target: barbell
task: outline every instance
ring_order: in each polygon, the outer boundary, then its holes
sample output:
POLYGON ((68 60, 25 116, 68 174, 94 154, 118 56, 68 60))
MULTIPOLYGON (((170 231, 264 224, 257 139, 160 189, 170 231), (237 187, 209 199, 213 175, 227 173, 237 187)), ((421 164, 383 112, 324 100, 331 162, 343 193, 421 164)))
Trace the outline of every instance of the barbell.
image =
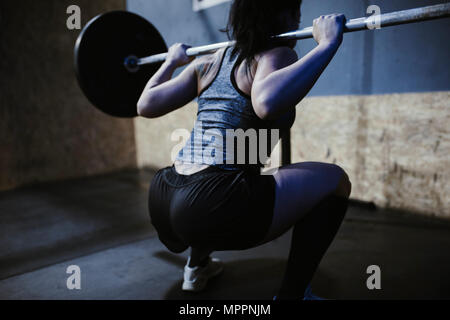
MULTIPOLYGON (((137 102, 147 82, 157 71, 167 57, 167 45, 158 30, 149 22, 139 15, 125 11, 111 11, 97 16, 88 22, 81 32, 76 41, 74 53, 75 69, 79 85, 90 102, 100 110, 112 116, 121 117, 137 117, 137 102)), ((376 20, 380 27, 385 27, 449 17, 450 13, 450 2, 436 5, 394 12, 379 15, 376 20)), ((363 17, 347 21, 344 29, 345 33, 371 29, 375 17, 363 17)), ((211 53, 221 48, 233 46, 235 42, 229 41, 204 46, 189 48, 186 53, 189 57, 211 53)), ((298 30, 274 36, 274 38, 285 40, 295 39, 299 40, 313 37, 313 27, 298 30)))

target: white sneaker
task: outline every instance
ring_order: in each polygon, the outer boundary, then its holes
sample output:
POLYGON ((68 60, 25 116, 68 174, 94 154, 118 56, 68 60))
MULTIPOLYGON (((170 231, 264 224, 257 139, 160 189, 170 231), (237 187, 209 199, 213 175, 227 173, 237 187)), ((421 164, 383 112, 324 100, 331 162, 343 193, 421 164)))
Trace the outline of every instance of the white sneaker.
POLYGON ((203 290, 206 286, 208 280, 220 274, 223 270, 223 264, 220 259, 216 258, 209 258, 208 264, 204 267, 197 266, 193 268, 189 267, 190 258, 189 256, 187 263, 184 268, 184 280, 181 288, 185 291, 198 292, 203 290))

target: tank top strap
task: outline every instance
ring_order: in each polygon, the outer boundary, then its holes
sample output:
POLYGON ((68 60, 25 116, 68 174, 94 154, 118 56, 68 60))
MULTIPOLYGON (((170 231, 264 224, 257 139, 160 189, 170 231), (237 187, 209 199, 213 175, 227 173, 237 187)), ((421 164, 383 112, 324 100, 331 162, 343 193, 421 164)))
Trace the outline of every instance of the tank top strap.
POLYGON ((218 77, 220 77, 224 80, 229 79, 230 74, 235 63, 237 59, 237 55, 233 58, 231 54, 233 50, 233 47, 226 47, 225 50, 223 58, 221 62, 220 68, 218 72, 218 77))

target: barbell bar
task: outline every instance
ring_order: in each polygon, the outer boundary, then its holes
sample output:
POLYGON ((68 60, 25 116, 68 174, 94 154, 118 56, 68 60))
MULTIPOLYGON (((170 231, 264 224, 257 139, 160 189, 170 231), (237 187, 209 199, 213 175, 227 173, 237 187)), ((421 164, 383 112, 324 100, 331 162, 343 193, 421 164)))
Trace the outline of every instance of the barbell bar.
MULTIPOLYGON (((450 16, 450 3, 445 3, 436 5, 400 11, 382 14, 377 18, 381 28, 385 27, 424 21, 450 16)), ((219 49, 226 47, 233 46, 236 41, 229 41, 186 49, 187 56, 196 56, 211 53, 219 49)), ((350 20, 345 24, 344 32, 347 33, 364 30, 368 30, 373 23, 375 17, 364 17, 350 20)), ((288 40, 299 40, 313 38, 313 27, 308 27, 299 30, 285 33, 276 36, 273 38, 288 40)), ((129 62, 138 66, 142 65, 162 62, 166 60, 168 53, 162 53, 148 57, 138 58, 136 62, 129 60, 125 61, 125 65, 129 62)))
MULTIPOLYGON (((157 29, 149 22, 140 16, 126 11, 112 11, 93 18, 82 30, 75 45, 75 69, 79 84, 85 94, 94 106, 110 115, 120 117, 137 117, 136 104, 142 91, 150 77, 156 72, 167 57, 167 46, 157 29)), ((443 18, 450 17, 450 2, 441 4, 382 14, 376 17, 380 27, 386 27, 443 18)), ((219 49, 235 45, 235 41, 228 41, 219 43, 190 48, 186 52, 188 56, 197 56, 214 52, 219 49)), ((369 30, 375 18, 371 16, 348 20, 344 29, 345 33, 365 30, 369 30)), ((313 28, 309 27, 300 30, 284 33, 273 37, 281 40, 306 39, 313 37, 313 28)))

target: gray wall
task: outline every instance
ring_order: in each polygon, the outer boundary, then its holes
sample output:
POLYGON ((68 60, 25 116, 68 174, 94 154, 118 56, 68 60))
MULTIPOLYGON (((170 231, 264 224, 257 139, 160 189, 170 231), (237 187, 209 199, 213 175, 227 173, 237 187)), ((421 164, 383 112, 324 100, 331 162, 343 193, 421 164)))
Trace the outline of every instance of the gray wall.
POLYGON ((24 0, 19 2, 7 1, 0 1, 0 161, 0 191, 33 183, 91 175, 127 168, 136 167, 136 153, 134 139, 134 128, 132 120, 112 118, 95 109, 88 101, 80 90, 75 77, 73 62, 73 49, 79 31, 66 29, 67 6, 74 4, 80 6, 83 25, 91 18, 105 11, 125 9, 125 0, 92 1, 86 0, 51 0, 44 1, 24 0))
MULTIPOLYGON (((450 30, 450 19, 446 19, 377 30, 346 34, 344 42, 337 55, 309 95, 317 95, 377 94, 390 93, 442 91, 450 90, 450 65, 449 61, 450 45, 448 38, 448 30, 450 30)), ((158 28, 169 45, 175 42, 183 42, 194 46, 227 40, 226 36, 217 30, 226 26, 227 16, 230 4, 226 3, 200 12, 192 12, 192 0, 127 0, 127 9, 144 16, 158 28)), ((376 1, 360 0, 341 0, 327 1, 305 0, 302 6, 302 27, 310 26, 313 19, 323 14, 337 12, 346 14, 347 18, 366 16, 366 9, 371 4, 379 5, 383 13, 440 3, 444 0, 380 0, 376 1)), ((297 51, 301 57, 315 46, 314 40, 305 40, 298 43, 297 51)))

